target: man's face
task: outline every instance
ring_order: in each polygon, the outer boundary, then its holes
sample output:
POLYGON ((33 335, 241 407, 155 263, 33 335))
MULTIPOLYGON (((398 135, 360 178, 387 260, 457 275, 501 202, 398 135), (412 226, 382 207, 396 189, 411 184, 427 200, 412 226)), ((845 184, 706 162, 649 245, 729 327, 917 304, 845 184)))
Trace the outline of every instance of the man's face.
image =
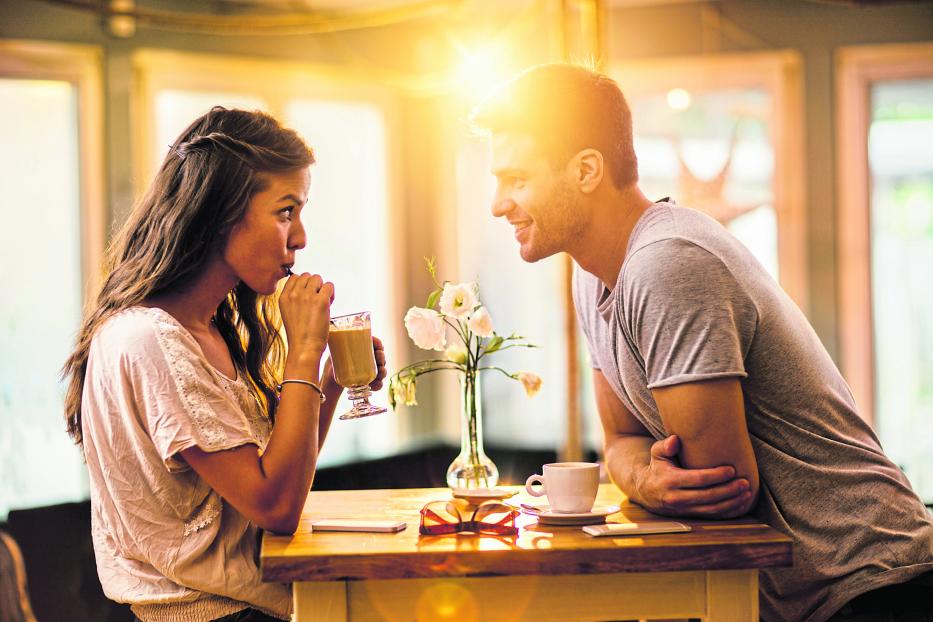
POLYGON ((572 176, 568 167, 555 168, 543 155, 533 139, 528 134, 506 133, 494 133, 492 140, 492 172, 497 180, 497 189, 492 206, 492 214, 497 217, 505 217, 514 228, 514 236, 520 246, 520 255, 525 262, 535 262, 559 252, 568 250, 568 244, 582 233, 584 215, 581 210, 579 191, 572 185, 572 176))

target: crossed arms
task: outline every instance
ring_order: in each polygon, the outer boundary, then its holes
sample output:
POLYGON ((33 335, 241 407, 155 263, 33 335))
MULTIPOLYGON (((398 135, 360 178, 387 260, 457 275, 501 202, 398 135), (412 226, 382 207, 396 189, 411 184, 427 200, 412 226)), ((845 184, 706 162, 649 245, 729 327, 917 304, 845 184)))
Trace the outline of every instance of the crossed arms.
POLYGON ((669 437, 657 442, 617 397, 600 370, 593 370, 597 405, 605 436, 605 455, 610 478, 631 499, 652 512, 665 515, 713 518, 734 518, 748 513, 755 505, 759 489, 758 468, 747 430, 741 385, 737 377, 682 384, 651 390, 669 437))

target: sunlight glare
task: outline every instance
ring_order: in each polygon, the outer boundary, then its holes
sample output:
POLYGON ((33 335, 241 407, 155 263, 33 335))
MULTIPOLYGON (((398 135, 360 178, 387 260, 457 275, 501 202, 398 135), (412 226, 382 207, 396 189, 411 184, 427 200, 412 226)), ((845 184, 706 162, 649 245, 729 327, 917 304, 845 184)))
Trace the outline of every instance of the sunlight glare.
POLYGON ((502 50, 488 44, 487 46, 473 49, 459 48, 460 63, 452 73, 453 88, 468 98, 477 101, 488 93, 504 79, 502 72, 502 59, 507 57, 502 50))
POLYGON ((673 88, 667 94, 667 102, 670 107, 675 110, 685 110, 691 105, 691 96, 689 92, 682 88, 673 88))

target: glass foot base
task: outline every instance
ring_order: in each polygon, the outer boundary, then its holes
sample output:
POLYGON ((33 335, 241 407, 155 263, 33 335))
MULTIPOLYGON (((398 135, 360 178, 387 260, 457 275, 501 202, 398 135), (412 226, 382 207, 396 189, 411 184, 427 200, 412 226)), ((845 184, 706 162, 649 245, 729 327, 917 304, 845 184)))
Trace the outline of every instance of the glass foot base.
POLYGON ((354 408, 338 417, 341 420, 345 420, 356 419, 381 414, 387 412, 387 408, 370 404, 354 406, 354 408))

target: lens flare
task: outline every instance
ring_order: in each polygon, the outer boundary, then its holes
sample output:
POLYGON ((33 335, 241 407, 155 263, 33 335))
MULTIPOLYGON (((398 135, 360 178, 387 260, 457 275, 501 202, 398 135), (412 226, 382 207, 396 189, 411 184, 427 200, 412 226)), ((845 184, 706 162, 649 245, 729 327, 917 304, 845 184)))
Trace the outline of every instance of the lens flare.
POLYGON ((444 582, 427 588, 419 597, 415 608, 416 620, 428 620, 442 622, 447 620, 461 622, 479 622, 480 618, 478 604, 474 595, 467 589, 455 583, 448 583, 444 582))

